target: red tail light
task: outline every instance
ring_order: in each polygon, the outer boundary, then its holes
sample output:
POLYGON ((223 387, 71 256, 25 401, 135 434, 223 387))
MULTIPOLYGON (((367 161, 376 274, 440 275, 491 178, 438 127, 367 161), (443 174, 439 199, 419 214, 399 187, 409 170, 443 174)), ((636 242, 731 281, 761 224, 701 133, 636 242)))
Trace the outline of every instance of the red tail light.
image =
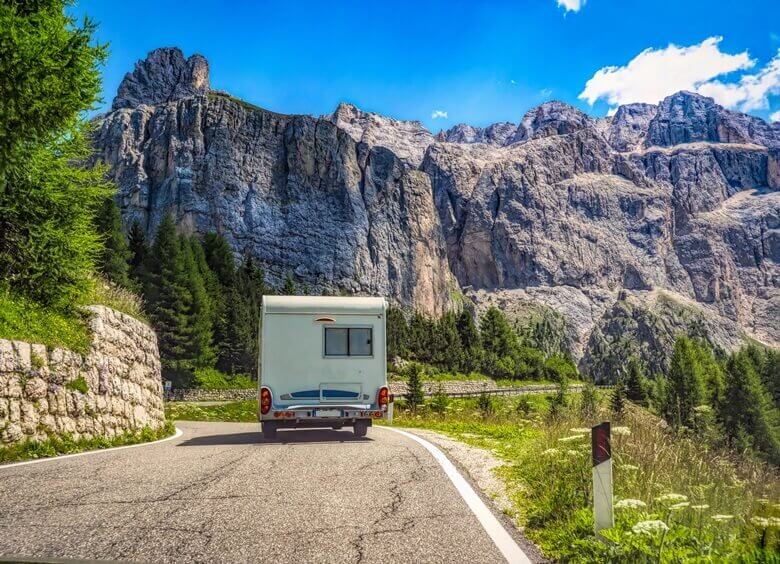
POLYGON ((260 391, 260 407, 262 415, 268 414, 271 408, 272 398, 270 388, 262 387, 260 391))
POLYGON ((390 396, 388 387, 384 386, 379 389, 377 396, 377 401, 379 408, 383 410, 387 410, 390 400, 390 396))

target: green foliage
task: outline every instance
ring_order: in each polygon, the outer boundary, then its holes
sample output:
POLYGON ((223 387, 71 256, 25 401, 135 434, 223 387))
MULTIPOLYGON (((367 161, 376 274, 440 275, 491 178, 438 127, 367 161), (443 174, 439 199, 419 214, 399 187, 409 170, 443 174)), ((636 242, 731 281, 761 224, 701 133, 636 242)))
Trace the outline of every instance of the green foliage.
POLYGON ((100 437, 75 439, 69 434, 63 434, 55 435, 44 441, 25 441, 9 447, 0 447, 0 463, 8 463, 23 460, 45 458, 54 456, 135 444, 163 439, 174 434, 176 428, 171 421, 167 421, 164 425, 155 430, 147 426, 138 432, 127 432, 113 438, 100 437))
POLYGON ((165 409, 166 419, 171 420, 206 421, 217 421, 236 422, 257 423, 257 415, 258 409, 257 400, 243 401, 217 405, 203 406, 191 403, 181 402, 170 402, 166 404, 165 409))
POLYGON ((148 263, 150 259, 150 251, 144 231, 136 220, 130 228, 128 235, 128 243, 129 259, 128 257, 129 276, 132 281, 134 287, 143 291, 148 280, 148 263))
POLYGON ((637 357, 633 357, 629 362, 626 376, 624 381, 625 385, 626 398, 640 405, 647 405, 649 392, 648 393, 649 382, 643 373, 641 365, 637 357))
POLYGON ((282 295, 296 295, 297 293, 296 286, 293 278, 292 273, 288 272, 285 277, 284 283, 282 289, 282 295))
POLYGON ((64 312, 43 306, 27 298, 12 293, 0 283, 0 338, 12 340, 16 339, 44 344, 50 347, 61 347, 85 354, 89 349, 91 337, 85 321, 85 314, 75 311, 64 312))
MULTIPOLYGON (((41 147, 51 147, 64 132, 71 131, 79 113, 92 107, 97 100, 101 89, 99 67, 106 59, 106 46, 93 44, 95 25, 87 19, 79 26, 66 10, 71 2, 54 0, 27 2, 9 0, 0 3, 0 125, 0 193, 8 190, 17 191, 20 178, 30 174, 24 162, 41 147)), ((35 157, 39 167, 42 159, 39 155, 35 157)), ((37 219, 50 217, 45 213, 37 219)), ((17 197, 25 198, 17 192, 17 197)))
POLYGON ((482 317, 480 324, 480 331, 482 342, 482 346, 486 353, 494 356, 499 359, 504 357, 511 356, 518 346, 517 337, 507 321, 503 313, 497 307, 490 307, 482 317))
POLYGON ((598 407, 598 399, 595 385, 591 382, 587 382, 583 387, 580 398, 580 415, 583 420, 590 421, 597 415, 598 407))
POLYGON ((442 416, 445 414, 451 400, 444 390, 443 385, 440 383, 437 387, 431 399, 430 406, 433 411, 442 416))
POLYGON ((64 310, 78 300, 87 289, 95 260, 100 250, 100 239, 92 222, 97 209, 111 191, 103 178, 104 171, 99 168, 87 168, 82 165, 90 153, 82 128, 74 127, 61 136, 30 148, 24 162, 15 166, 12 174, 7 174, 5 190, 0 193, 0 278, 6 282, 14 293, 28 297, 44 306, 64 310))
POLYGON ((676 427, 692 427, 694 420, 694 408, 702 403, 705 398, 705 379, 699 352, 696 343, 686 336, 679 336, 676 341, 668 375, 667 396, 664 402, 664 416, 669 423, 676 427))
POLYGON ((408 370, 407 391, 405 398, 408 405, 414 410, 415 410, 424 403, 424 392, 422 383, 424 376, 422 366, 418 363, 414 362, 409 365, 408 370))
POLYGON ((247 374, 226 374, 214 368, 198 368, 193 371, 194 375, 194 382, 197 388, 216 390, 214 389, 252 389, 257 387, 257 382, 253 381, 247 374))
POLYGON ((619 416, 623 414, 625 409, 626 391, 626 384, 624 379, 621 375, 617 380, 612 391, 610 398, 610 408, 613 414, 619 416))
POLYGON ((493 414, 495 410, 494 402, 492 397, 484 391, 477 397, 477 407, 479 411, 483 417, 487 417, 493 414))
POLYGON ((780 442, 772 424, 778 415, 773 410, 771 400, 763 386, 750 351, 742 350, 731 356, 727 364, 724 400, 720 406, 720 417, 729 443, 741 450, 757 449, 776 465, 780 465, 780 442))
POLYGON ((80 375, 76 379, 69 381, 64 386, 70 390, 79 392, 85 394, 89 392, 89 387, 84 377, 80 375))
POLYGON ((119 210, 113 197, 106 198, 97 215, 97 229, 102 238, 103 244, 98 256, 97 267, 106 279, 118 286, 126 288, 133 288, 133 284, 130 279, 130 267, 129 262, 132 257, 131 251, 122 229, 122 222, 119 210))
POLYGON ((387 338, 387 355, 389 359, 406 356, 408 352, 406 345, 408 337, 408 326, 403 313, 400 309, 391 306, 387 310, 386 326, 387 338))

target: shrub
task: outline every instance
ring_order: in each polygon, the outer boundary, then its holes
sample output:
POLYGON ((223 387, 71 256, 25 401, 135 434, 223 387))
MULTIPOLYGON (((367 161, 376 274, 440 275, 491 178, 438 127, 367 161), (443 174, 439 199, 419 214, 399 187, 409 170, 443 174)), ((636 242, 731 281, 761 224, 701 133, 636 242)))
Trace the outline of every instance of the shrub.
POLYGON ((424 403, 424 392, 422 382, 424 375, 422 367, 419 363, 414 362, 409 364, 408 371, 407 391, 405 398, 410 408, 414 411, 416 411, 417 407, 424 403))
POLYGON ((85 394, 89 392, 89 387, 84 377, 80 375, 75 379, 70 381, 65 384, 66 388, 75 391, 85 394))

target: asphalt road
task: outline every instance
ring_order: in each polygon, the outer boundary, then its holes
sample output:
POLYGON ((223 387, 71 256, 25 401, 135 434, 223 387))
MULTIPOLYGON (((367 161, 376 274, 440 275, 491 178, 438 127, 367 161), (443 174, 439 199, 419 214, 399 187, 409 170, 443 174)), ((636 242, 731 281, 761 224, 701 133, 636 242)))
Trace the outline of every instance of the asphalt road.
POLYGON ((432 455, 413 440, 385 429, 373 428, 365 439, 355 439, 350 430, 280 430, 278 442, 265 442, 256 424, 178 422, 184 436, 164 443, 16 467, 0 468, 0 554, 4 557, 50 558, 163 562, 378 562, 503 562, 503 557, 432 455))

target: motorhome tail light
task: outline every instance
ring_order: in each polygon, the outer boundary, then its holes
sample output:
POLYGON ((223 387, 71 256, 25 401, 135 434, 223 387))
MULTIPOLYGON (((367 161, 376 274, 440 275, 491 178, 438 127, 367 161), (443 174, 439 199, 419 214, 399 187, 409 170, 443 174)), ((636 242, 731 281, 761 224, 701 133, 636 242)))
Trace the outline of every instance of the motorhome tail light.
POLYGON ((270 388, 262 387, 260 391, 260 402, 261 414, 265 415, 268 414, 271 408, 272 398, 270 388))
POLYGON ((379 389, 377 397, 377 401, 379 408, 383 410, 387 410, 390 400, 390 396, 388 387, 384 386, 379 389))

